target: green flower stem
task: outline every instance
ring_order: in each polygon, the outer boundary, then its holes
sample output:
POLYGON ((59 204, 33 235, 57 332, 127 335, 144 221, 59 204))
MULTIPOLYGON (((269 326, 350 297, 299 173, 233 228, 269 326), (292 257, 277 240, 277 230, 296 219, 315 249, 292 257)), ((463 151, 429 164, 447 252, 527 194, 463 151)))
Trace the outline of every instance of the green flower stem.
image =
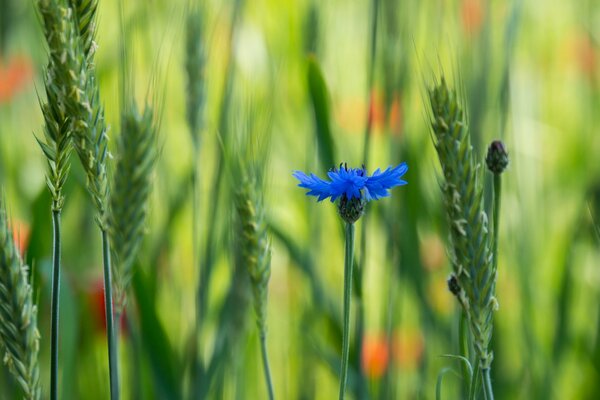
POLYGON ((484 392, 484 396, 486 400, 494 400, 494 398, 491 381, 490 374, 490 368, 486 368, 481 370, 483 383, 484 392))
MULTIPOLYGON (((497 271, 498 259, 498 244, 499 222, 499 218, 501 206, 501 173, 494 173, 493 176, 494 201, 493 206, 493 271, 494 275, 497 271)), ((484 368, 482 371, 482 377, 484 393, 486 400, 493 400, 494 398, 490 375, 490 368, 484 368)))
POLYGON ((117 339, 115 335, 113 307, 112 285, 111 268, 110 247, 107 229, 102 229, 103 258, 104 270, 105 309, 106 315, 106 320, 109 362, 110 386, 111 400, 119 400, 119 382, 117 339))
POLYGON ((261 351, 263 363, 264 373, 268 392, 269 400, 274 400, 274 393, 269 363, 267 352, 266 337, 266 332, 260 332, 260 339, 261 351))
POLYGON ((501 191, 502 187, 501 182, 501 174, 494 174, 493 183, 494 194, 493 213, 493 269, 494 273, 497 269, 498 251, 498 242, 499 222, 499 218, 501 206, 501 191))
POLYGON ((345 396, 345 389, 347 381, 347 376, 349 352, 350 311, 351 302, 352 280, 353 263, 354 243, 354 238, 355 228, 353 223, 346 223, 345 236, 345 256, 344 279, 344 297, 343 312, 344 314, 342 360, 341 365, 341 375, 340 382, 339 399, 343 400, 345 396))
POLYGON ((59 338, 59 310, 60 288, 60 259, 61 249, 60 226, 60 210, 55 209, 52 211, 53 223, 53 257, 51 307, 51 400, 58 400, 58 368, 59 338))

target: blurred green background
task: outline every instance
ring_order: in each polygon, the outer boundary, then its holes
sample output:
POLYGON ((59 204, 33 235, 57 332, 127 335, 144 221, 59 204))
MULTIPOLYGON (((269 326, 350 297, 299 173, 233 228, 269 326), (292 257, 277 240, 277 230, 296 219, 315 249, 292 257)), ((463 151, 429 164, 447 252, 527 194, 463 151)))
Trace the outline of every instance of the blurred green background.
MULTIPOLYGON (((408 162, 407 186, 393 191, 393 196, 368 206, 367 217, 358 223, 357 244, 365 238, 365 253, 357 246, 357 257, 366 262, 362 278, 364 342, 351 348, 352 370, 349 391, 364 399, 433 399, 438 375, 447 365, 459 372, 459 362, 439 356, 458 352, 458 306, 445 285, 450 269, 446 255, 447 229, 438 185, 439 169, 428 126, 426 88, 442 70, 463 95, 469 115, 473 145, 482 158, 491 139, 504 139, 512 161, 505 175, 497 296, 501 307, 495 317, 493 378, 497 399, 595 399, 600 393, 600 281, 598 228, 600 224, 600 2, 596 0, 561 1, 433 0, 316 1, 312 0, 202 1, 203 35, 199 38, 206 53, 206 104, 200 156, 196 160, 185 118, 185 24, 189 3, 183 0, 103 0, 99 2, 97 71, 108 123, 119 127, 120 46, 124 47, 131 61, 137 103, 153 102, 161 114, 161 154, 156 174, 151 211, 120 343, 124 398, 179 398, 188 393, 188 356, 194 323, 198 268, 193 262, 190 175, 195 161, 200 164, 200 250, 211 237, 216 248, 216 268, 210 283, 208 317, 200 352, 210 356, 231 278, 231 182, 223 184, 215 227, 209 229, 215 160, 227 131, 235 131, 250 110, 264 122, 253 125, 270 143, 265 199, 273 244, 272 275, 269 290, 268 342, 276 395, 281 399, 328 399, 336 397, 338 384, 343 262, 343 237, 335 207, 306 197, 290 174, 297 169, 323 174, 331 166, 318 150, 319 142, 308 81, 309 68, 320 68, 328 92, 333 161, 362 164, 367 120, 373 121, 367 169, 408 162), (378 10, 374 53, 372 30, 374 8, 378 10)), ((0 179, 21 245, 34 272, 34 287, 39 309, 42 382, 47 393, 49 373, 51 227, 50 198, 44 182, 45 161, 33 135, 41 135, 43 123, 37 95, 44 97, 42 75, 47 56, 34 1, 0 0, 0 179)), ((100 243, 82 172, 72 156, 73 171, 66 189, 67 202, 63 215, 63 283, 61 318, 62 399, 108 398, 108 369, 104 323, 100 243)), ((266 398, 253 312, 249 306, 241 342, 210 398, 245 399, 266 398)), ((459 374, 444 375, 443 398, 461 398, 459 374)), ((0 398, 17 398, 19 391, 4 368, 0 370, 0 398)), ((109 132, 113 146, 118 128, 109 132)))

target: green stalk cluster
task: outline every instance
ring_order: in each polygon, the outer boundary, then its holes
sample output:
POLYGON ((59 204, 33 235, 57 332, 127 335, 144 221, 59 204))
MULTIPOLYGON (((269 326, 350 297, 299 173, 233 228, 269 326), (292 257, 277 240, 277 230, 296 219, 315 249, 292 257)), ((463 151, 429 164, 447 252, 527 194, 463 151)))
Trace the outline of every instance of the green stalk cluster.
MULTIPOLYGON (((119 399, 118 354, 113 321, 113 307, 110 250, 108 235, 107 210, 108 185, 106 159, 108 155, 108 139, 103 107, 100 103, 99 90, 95 72, 94 59, 96 45, 94 41, 97 0, 38 0, 37 4, 50 54, 51 60, 56 60, 56 68, 53 76, 46 81, 57 94, 55 99, 61 106, 68 121, 68 125, 75 149, 86 175, 87 187, 96 208, 96 221, 101 229, 103 252, 105 300, 110 377, 111 399, 119 399)), ((54 365, 52 378, 53 386, 51 397, 57 399, 56 380, 56 367, 54 365)), ((59 288, 59 268, 55 267, 53 288, 59 288)), ((53 311, 53 320, 58 320, 58 306, 53 311)), ((57 244, 55 248, 60 252, 60 239, 55 238, 57 244)), ((58 299, 58 290, 53 291, 53 301, 58 299)), ((57 325, 53 322, 53 333, 58 331, 57 325)), ((58 363, 56 357, 52 357, 53 365, 58 363)), ((57 347, 58 343, 53 340, 53 346, 57 347)), ((56 228, 60 220, 56 219, 56 228)), ((60 233, 58 227, 55 232, 60 233)))
POLYGON ((40 337, 37 326, 37 308, 33 300, 32 288, 29 282, 29 269, 24 263, 14 243, 13 234, 10 229, 4 201, 0 198, 0 348, 6 351, 3 359, 9 370, 23 391, 25 398, 31 400, 40 399, 39 370, 38 363, 39 341, 40 337))
POLYGON ((95 13, 98 1, 37 0, 44 27, 44 33, 49 48, 51 60, 56 60, 56 67, 47 80, 57 94, 56 99, 62 106, 69 121, 69 127, 73 136, 73 143, 87 176, 87 186, 98 212, 97 221, 102 229, 106 229, 106 200, 108 192, 106 158, 108 154, 106 128, 103 108, 100 103, 98 86, 94 69, 94 55, 96 47, 93 41, 95 24, 95 13))
POLYGON ((110 196, 109 230, 113 260, 112 266, 114 279, 116 315, 120 315, 126 304, 126 293, 130 283, 133 264, 143 238, 148 211, 148 203, 152 188, 152 178, 157 156, 157 128, 155 123, 153 110, 147 106, 141 115, 136 106, 132 104, 122 116, 121 125, 121 134, 117 141, 116 168, 119 173, 114 175, 110 196))
POLYGON ((493 357, 490 345, 493 327, 493 313, 498 306, 495 296, 496 275, 491 248, 491 236, 488 231, 488 218, 484 210, 482 172, 480 164, 475 161, 466 118, 455 91, 448 88, 446 82, 443 78, 429 93, 431 112, 431 125, 434 135, 434 142, 443 172, 441 183, 447 217, 450 225, 451 255, 453 274, 449 281, 449 288, 457 298, 467 316, 474 346, 482 370, 489 370, 493 357))

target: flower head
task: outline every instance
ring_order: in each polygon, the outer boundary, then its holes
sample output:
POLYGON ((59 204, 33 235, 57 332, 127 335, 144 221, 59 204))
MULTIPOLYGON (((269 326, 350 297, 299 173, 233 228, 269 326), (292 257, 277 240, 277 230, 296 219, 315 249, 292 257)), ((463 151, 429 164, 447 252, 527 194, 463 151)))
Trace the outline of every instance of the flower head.
POLYGON ((400 178, 409 170, 405 162, 395 167, 389 167, 384 171, 377 169, 371 176, 367 175, 365 168, 348 168, 346 164, 341 164, 339 168, 334 168, 327 173, 330 180, 325 180, 313 174, 307 175, 301 171, 295 171, 293 176, 300 181, 299 186, 310 190, 305 194, 317 197, 319 201, 329 198, 332 203, 339 199, 338 207, 341 217, 349 223, 353 223, 360 218, 364 211, 364 207, 368 201, 375 200, 389 196, 389 189, 408 183, 400 178))
POLYGON ((408 169, 407 163, 402 163, 395 167, 388 167, 384 172, 378 168, 371 176, 367 176, 365 168, 349 168, 344 164, 337 168, 331 170, 327 173, 330 181, 322 179, 313 174, 307 175, 303 172, 299 171, 295 171, 293 176, 300 181, 299 187, 305 188, 310 190, 305 194, 317 197, 319 202, 329 197, 332 203, 339 198, 345 196, 347 200, 355 199, 363 199, 367 201, 375 200, 389 196, 389 189, 399 186, 407 184, 407 182, 401 179, 408 169))

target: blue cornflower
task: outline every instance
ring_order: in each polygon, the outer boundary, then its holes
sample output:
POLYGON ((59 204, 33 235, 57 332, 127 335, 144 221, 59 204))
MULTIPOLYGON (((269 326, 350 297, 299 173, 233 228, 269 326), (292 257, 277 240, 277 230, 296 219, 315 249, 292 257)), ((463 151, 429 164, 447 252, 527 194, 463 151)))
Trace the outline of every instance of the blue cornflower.
POLYGON ((340 169, 333 169, 328 172, 329 181, 320 178, 314 174, 307 175, 301 171, 295 171, 293 175, 300 181, 299 187, 311 189, 305 194, 318 197, 318 202, 330 197, 332 203, 344 194, 347 199, 357 198, 359 199, 363 198, 368 201, 378 199, 389 196, 388 190, 396 186, 407 185, 406 181, 400 179, 408 169, 407 163, 402 163, 395 167, 389 167, 383 172, 378 168, 371 176, 367 176, 365 168, 348 168, 344 165, 340 165, 340 169))
POLYGON ((301 171, 295 171, 292 175, 300 181, 299 186, 310 190, 305 194, 317 197, 319 201, 329 198, 333 202, 340 198, 339 208, 341 216, 349 222, 355 222, 362 214, 366 202, 389 196, 389 189, 398 186, 404 185, 408 183, 400 178, 408 171, 407 163, 402 163, 395 167, 389 167, 384 171, 377 169, 371 176, 367 175, 365 168, 348 168, 346 164, 341 164, 339 168, 332 169, 328 173, 330 181, 320 178, 314 174, 307 175, 301 171))

